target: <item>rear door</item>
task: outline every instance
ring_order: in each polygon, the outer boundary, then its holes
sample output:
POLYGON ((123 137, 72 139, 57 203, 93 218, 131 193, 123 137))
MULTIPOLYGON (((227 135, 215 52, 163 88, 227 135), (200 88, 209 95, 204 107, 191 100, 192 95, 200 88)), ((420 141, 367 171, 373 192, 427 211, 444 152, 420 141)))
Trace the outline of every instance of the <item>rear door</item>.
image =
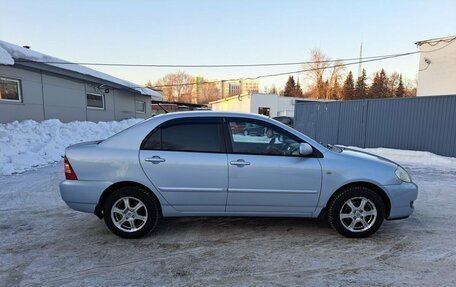
POLYGON ((204 118, 198 117, 172 120, 165 123, 154 130, 143 143, 140 152, 140 161, 143 169, 152 183, 169 203, 178 211, 187 212, 225 212, 228 183, 228 171, 225 144, 222 134, 221 118, 211 117, 204 118))
POLYGON ((279 213, 283 214, 290 213, 311 213, 316 209, 321 187, 321 167, 317 154, 305 157, 299 155, 299 145, 302 140, 282 129, 269 123, 257 120, 237 118, 228 118, 227 123, 228 143, 229 183, 227 205, 226 212, 273 213, 279 213), (252 133, 234 132, 233 126, 243 126, 265 132, 252 133))

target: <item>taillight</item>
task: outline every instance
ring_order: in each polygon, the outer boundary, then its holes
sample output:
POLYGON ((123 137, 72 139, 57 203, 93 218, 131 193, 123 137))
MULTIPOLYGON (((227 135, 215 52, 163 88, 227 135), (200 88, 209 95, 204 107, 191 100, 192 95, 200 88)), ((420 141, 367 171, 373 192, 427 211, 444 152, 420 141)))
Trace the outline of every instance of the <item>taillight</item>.
POLYGON ((77 177, 70 163, 69 162, 67 157, 65 155, 64 160, 64 168, 65 176, 67 180, 77 180, 77 177))

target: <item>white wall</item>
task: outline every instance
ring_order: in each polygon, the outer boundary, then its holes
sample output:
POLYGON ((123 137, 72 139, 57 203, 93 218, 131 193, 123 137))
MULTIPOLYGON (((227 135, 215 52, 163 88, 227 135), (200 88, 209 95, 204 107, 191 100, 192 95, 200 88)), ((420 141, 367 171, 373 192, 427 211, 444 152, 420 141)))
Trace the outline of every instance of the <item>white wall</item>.
POLYGON ((452 94, 452 95, 456 94, 456 39, 451 42, 439 42, 434 47, 424 42, 420 47, 420 57, 417 92, 417 96, 446 95, 452 94), (425 59, 430 60, 431 64, 426 63, 425 59))
POLYGON ((239 97, 230 97, 225 100, 219 101, 212 103, 212 110, 215 111, 241 112, 258 114, 259 107, 270 108, 270 117, 283 116, 294 116, 294 108, 295 98, 283 97, 273 94, 252 94, 248 95, 239 97))
POLYGON ((221 100, 216 102, 211 105, 213 111, 219 111, 236 112, 240 112, 249 113, 250 111, 250 95, 247 96, 226 98, 226 100, 221 100))

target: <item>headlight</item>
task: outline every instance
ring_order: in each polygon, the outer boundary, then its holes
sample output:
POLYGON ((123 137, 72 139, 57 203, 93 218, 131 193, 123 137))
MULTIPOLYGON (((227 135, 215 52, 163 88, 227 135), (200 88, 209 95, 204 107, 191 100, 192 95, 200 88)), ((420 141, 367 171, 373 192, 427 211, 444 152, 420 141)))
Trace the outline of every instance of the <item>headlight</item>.
POLYGON ((404 182, 412 182, 412 180, 410 176, 407 171, 400 166, 399 165, 395 172, 396 176, 401 180, 404 182))

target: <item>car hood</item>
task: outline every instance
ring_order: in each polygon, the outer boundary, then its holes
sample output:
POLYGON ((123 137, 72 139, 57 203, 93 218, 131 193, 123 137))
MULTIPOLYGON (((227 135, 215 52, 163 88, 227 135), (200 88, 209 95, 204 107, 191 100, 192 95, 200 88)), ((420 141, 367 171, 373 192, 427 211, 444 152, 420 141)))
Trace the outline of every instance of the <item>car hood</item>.
POLYGON ((372 162, 376 162, 380 164, 388 165, 392 165, 396 167, 400 165, 389 159, 376 155, 363 151, 353 149, 344 147, 340 147, 342 150, 341 155, 345 156, 358 159, 371 161, 372 162))

